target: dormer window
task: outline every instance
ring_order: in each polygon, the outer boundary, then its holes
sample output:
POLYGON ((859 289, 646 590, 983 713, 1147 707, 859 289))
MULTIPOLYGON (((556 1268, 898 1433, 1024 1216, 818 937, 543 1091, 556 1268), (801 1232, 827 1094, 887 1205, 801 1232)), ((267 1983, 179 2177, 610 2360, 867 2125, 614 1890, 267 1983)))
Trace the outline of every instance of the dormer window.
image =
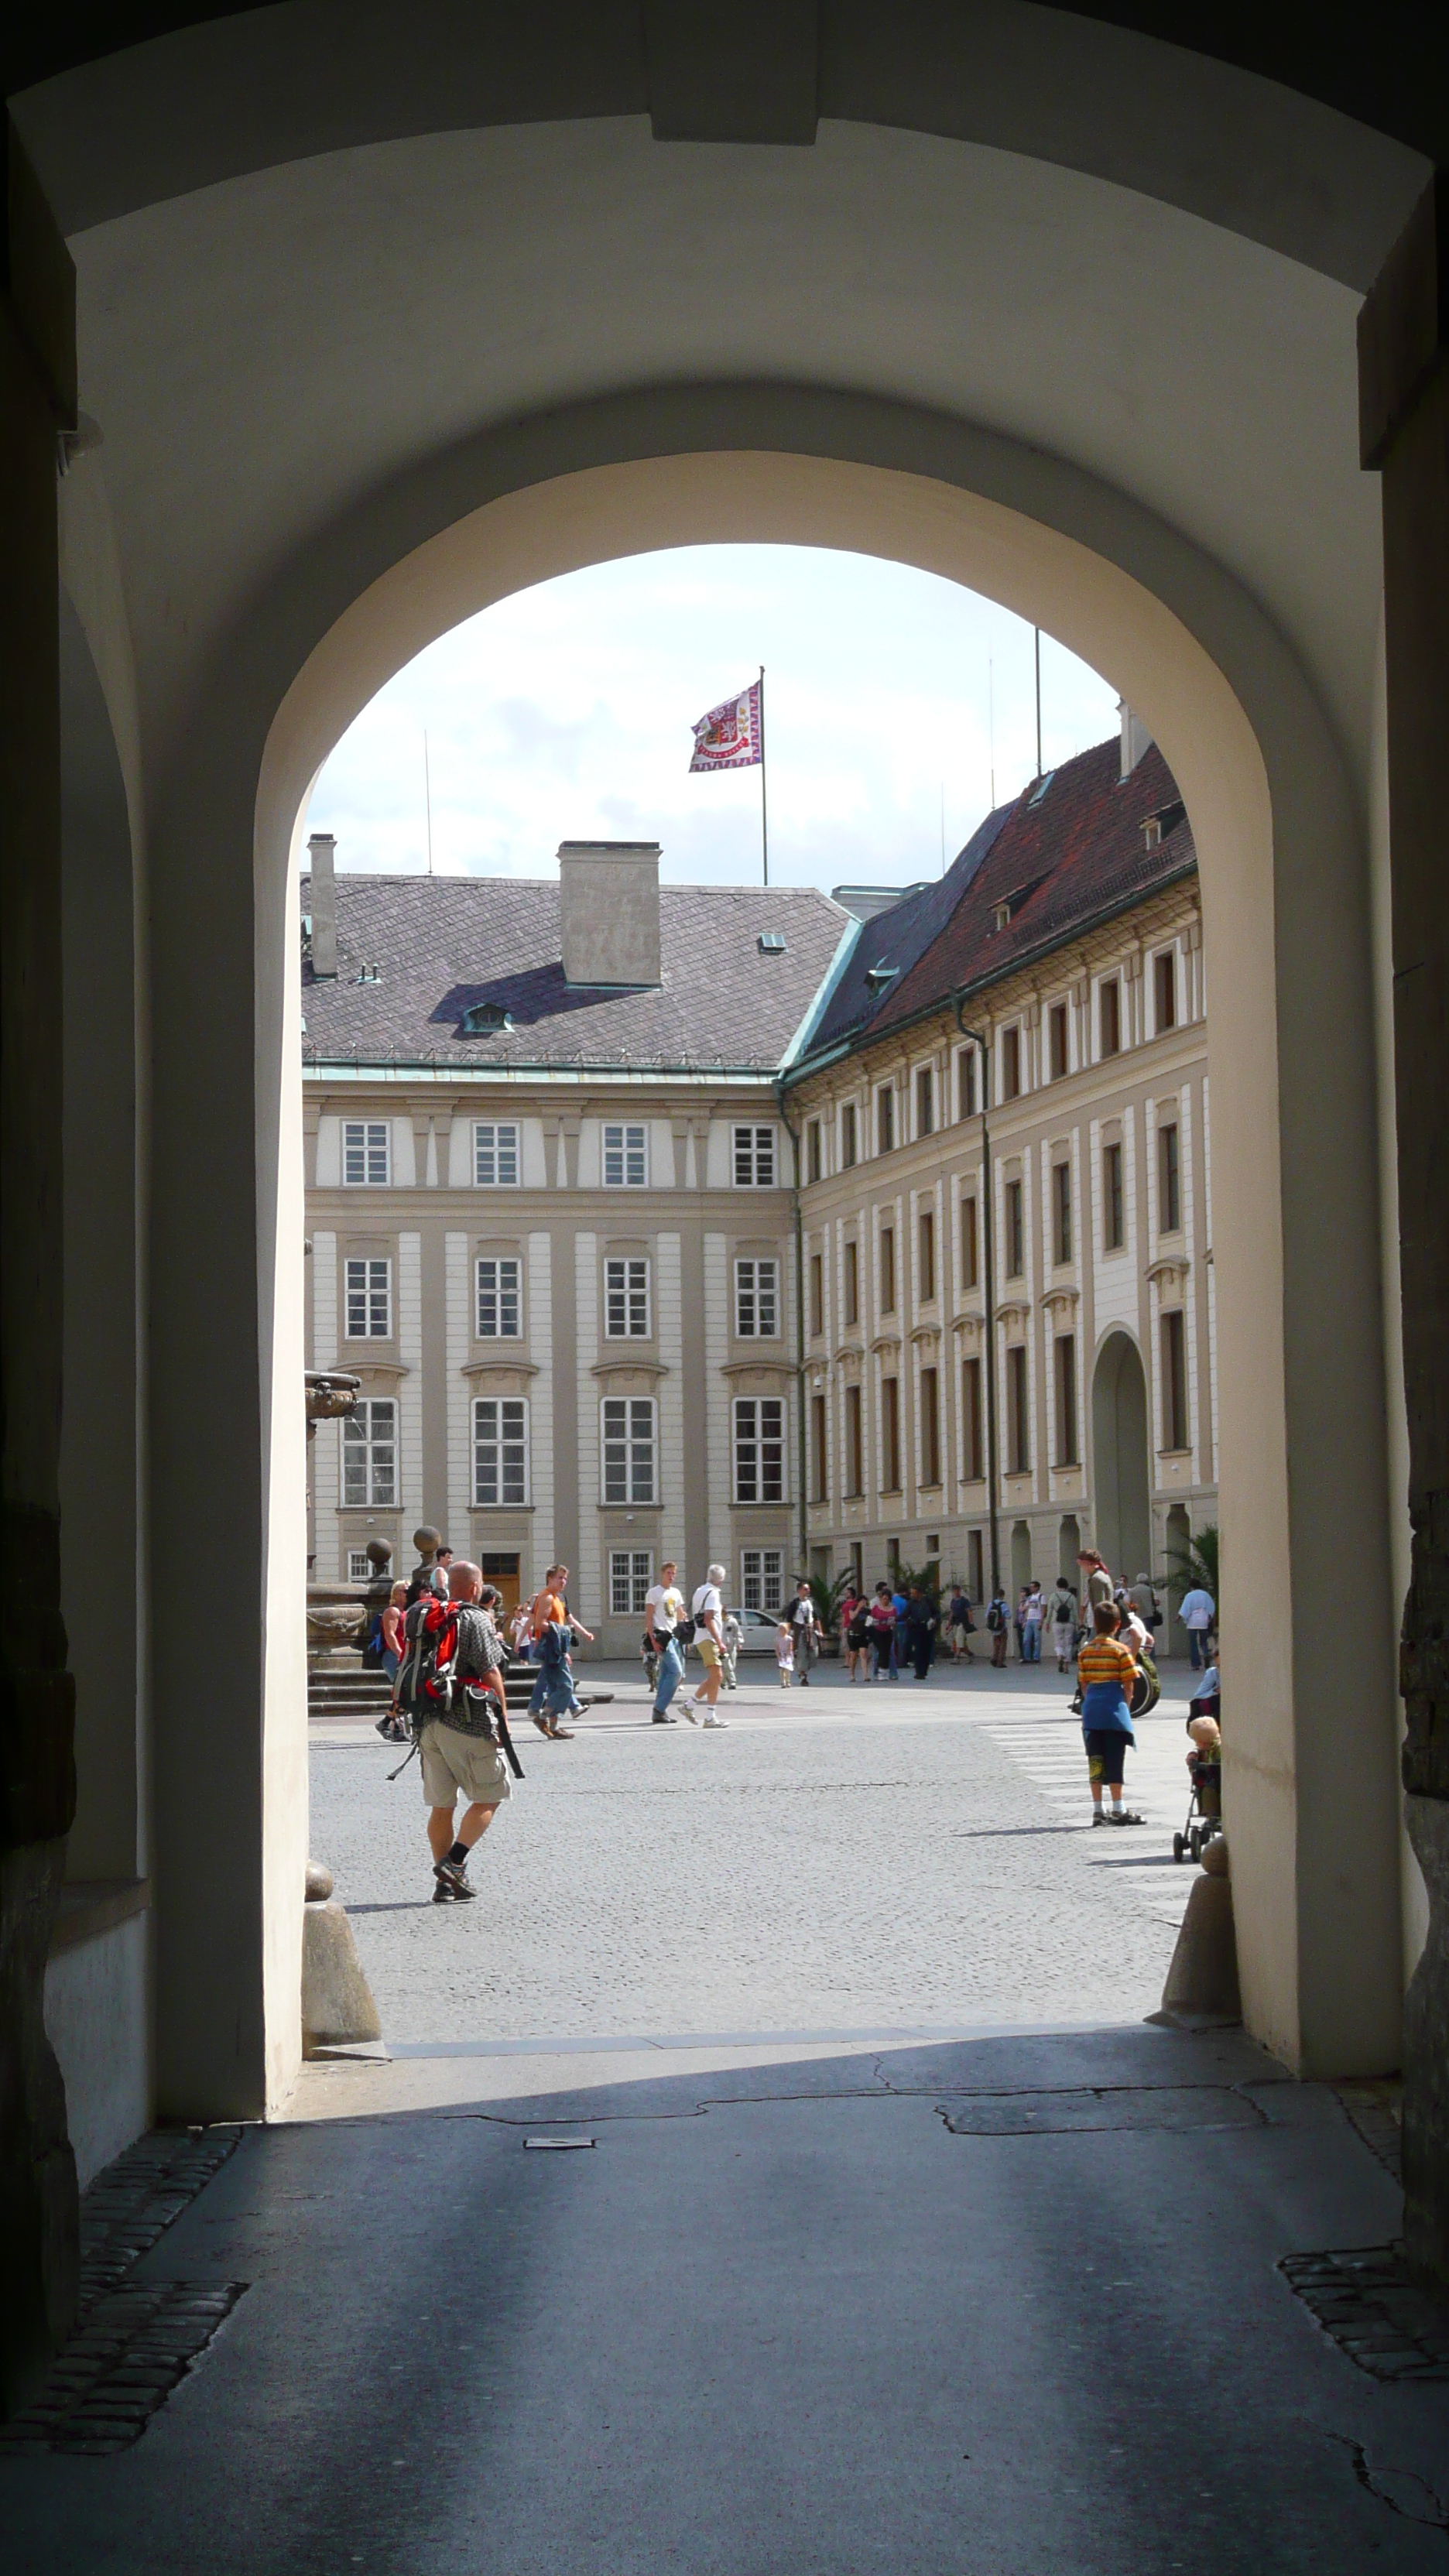
POLYGON ((896 966, 881 961, 867 969, 867 981, 874 993, 878 994, 884 990, 900 971, 896 966))
POLYGON ((459 1033, 466 1036, 486 1035, 512 1031, 513 1025, 510 1014, 504 1006, 494 1001, 466 1006, 462 1016, 459 1033))
POLYGON ((1144 846, 1149 849, 1159 846, 1162 839, 1162 826, 1160 817, 1155 815, 1144 820, 1142 827, 1144 846))
POLYGON ((761 955, 774 956, 783 955, 786 950, 786 942, 784 933, 777 930, 763 930, 758 936, 757 946, 761 955))
POLYGON ((993 925, 996 931, 1003 930, 1010 922, 1012 911, 1011 899, 1007 898, 997 904, 994 909, 993 925))

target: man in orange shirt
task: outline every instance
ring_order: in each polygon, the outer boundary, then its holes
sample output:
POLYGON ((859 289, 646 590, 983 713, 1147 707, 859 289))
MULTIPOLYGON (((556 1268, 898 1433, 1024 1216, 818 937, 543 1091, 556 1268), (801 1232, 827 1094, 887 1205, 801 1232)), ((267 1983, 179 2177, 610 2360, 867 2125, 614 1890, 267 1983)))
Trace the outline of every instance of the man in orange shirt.
MULTIPOLYGON (((535 1597, 529 1613, 529 1633, 536 1644, 549 1625, 569 1626, 591 1643, 594 1635, 570 1616, 565 1589, 569 1568, 557 1563, 548 1569, 545 1586, 535 1597)), ((549 1693, 545 1668, 541 1670, 530 1701, 530 1713, 541 1732, 555 1740, 565 1740, 570 1731, 559 1728, 557 1710, 548 1706, 549 1693)), ((562 1668, 569 1681, 571 1714, 581 1714, 583 1705, 572 1691, 572 1674, 565 1658, 562 1668)))
POLYGON ((1117 1637, 1117 1612, 1111 1600, 1094 1604, 1093 1633, 1082 1646, 1078 1660, 1083 1735, 1088 1759, 1094 1827, 1109 1823, 1125 1826, 1143 1823, 1143 1815, 1124 1806, 1123 1782, 1125 1750, 1135 1742, 1129 1705, 1138 1670, 1131 1650, 1117 1637), (1112 1789, 1111 1810, 1103 1807, 1103 1786, 1112 1789))

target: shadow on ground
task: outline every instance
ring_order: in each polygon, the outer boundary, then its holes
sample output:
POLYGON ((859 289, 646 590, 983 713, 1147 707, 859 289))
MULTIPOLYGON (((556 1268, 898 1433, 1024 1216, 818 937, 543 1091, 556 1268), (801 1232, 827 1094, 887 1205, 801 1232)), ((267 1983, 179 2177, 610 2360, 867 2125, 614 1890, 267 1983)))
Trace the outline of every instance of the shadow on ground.
POLYGON ((1086 2576, 1179 2570, 1411 2571, 1443 2562, 1449 2389, 1421 2376, 1379 2380, 1347 2355, 1277 2267, 1286 2257, 1390 2243, 1400 2225, 1397 2187, 1328 2089, 1296 2084, 1239 2034, 1140 2030, 986 2039, 381 2116, 251 2131, 130 2275, 135 2283, 247 2284, 212 2340, 136 2445, 108 2457, 22 2456, 0 2463, 0 2512, 11 2576, 121 2569, 263 2571, 618 2571, 618 2576, 852 2576, 907 2570, 1086 2576), (548 2153, 525 2142, 570 2136, 595 2145, 548 2153))

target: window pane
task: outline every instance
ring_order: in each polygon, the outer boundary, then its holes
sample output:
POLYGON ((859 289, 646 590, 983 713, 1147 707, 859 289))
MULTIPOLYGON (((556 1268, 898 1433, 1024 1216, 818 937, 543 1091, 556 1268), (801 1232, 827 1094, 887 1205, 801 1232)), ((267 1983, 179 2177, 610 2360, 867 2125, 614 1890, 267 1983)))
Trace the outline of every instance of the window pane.
POLYGON ((517 1186, 519 1178, 519 1129, 516 1123, 490 1123, 477 1123, 474 1129, 475 1181, 478 1186, 517 1186))
POLYGON ((841 1136, 842 1144, 842 1164, 844 1168, 853 1168, 857 1159, 857 1130, 855 1105, 851 1103, 844 1106, 842 1110, 841 1136))
POLYGON ((479 1338, 518 1338, 521 1330, 521 1262, 516 1258, 484 1257, 477 1262, 477 1333, 479 1338))

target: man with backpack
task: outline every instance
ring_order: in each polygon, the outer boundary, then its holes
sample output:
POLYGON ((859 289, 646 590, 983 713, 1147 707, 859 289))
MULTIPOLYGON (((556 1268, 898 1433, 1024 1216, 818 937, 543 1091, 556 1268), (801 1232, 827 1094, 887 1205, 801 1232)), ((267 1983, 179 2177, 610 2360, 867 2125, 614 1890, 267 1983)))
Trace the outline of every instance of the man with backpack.
POLYGON ((452 1566, 446 1597, 427 1590, 407 1610, 397 1696, 417 1738, 435 1879, 434 1903, 465 1901, 477 1895, 466 1870, 469 1854, 510 1792, 503 1650, 490 1614, 499 1596, 485 1587, 479 1567, 460 1560, 452 1566), (469 1803, 455 1828, 455 1809, 460 1793, 469 1803))
POLYGON ((1005 1597, 998 1585, 994 1593, 986 1615, 986 1625, 992 1639, 992 1665, 998 1669, 1006 1664, 1010 1620, 1005 1597))

